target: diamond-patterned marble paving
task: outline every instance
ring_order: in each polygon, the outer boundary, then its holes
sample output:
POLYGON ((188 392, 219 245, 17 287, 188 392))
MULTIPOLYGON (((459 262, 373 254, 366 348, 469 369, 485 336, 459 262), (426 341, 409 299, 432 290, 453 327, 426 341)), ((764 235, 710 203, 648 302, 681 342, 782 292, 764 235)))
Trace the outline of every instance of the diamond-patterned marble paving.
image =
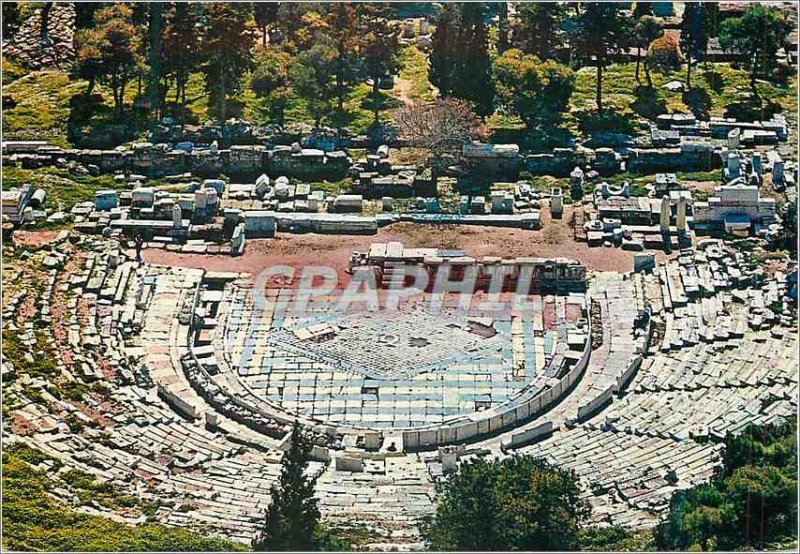
POLYGON ((467 360, 500 351, 508 340, 507 336, 462 317, 442 314, 431 314, 418 309, 406 312, 387 311, 352 313, 338 317, 332 314, 312 319, 291 328, 278 329, 266 336, 269 343, 346 370, 352 370, 374 379, 402 378, 429 371, 436 371, 459 360, 467 360), (335 327, 333 335, 320 341, 310 338, 298 338, 295 332, 319 325, 322 320, 335 327), (488 331, 481 335, 482 327, 488 331))
POLYGON ((290 310, 295 294, 290 288, 274 292, 269 308, 255 310, 250 290, 231 285, 216 315, 225 331, 215 336, 215 350, 227 360, 240 382, 255 394, 290 412, 337 424, 384 429, 437 425, 506 403, 526 390, 543 388, 548 378, 542 369, 565 337, 568 304, 584 304, 583 294, 566 297, 531 297, 535 308, 523 317, 507 315, 493 319, 494 336, 486 338, 469 331, 470 319, 484 314, 428 313, 417 307, 395 313, 343 314, 329 309, 335 300, 316 297, 306 317, 298 317, 290 310), (326 323, 337 326, 340 336, 324 341, 300 340, 292 331, 326 323), (406 354, 395 355, 389 342, 402 340, 406 354), (411 340, 420 338, 431 344, 412 347, 411 340), (546 312, 553 321, 545 327, 546 312))

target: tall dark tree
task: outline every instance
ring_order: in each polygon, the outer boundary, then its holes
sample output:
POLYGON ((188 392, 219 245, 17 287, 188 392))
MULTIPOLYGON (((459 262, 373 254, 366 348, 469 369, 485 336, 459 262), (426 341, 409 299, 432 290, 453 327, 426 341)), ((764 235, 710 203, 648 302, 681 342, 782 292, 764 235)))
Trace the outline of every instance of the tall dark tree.
POLYGON ((498 52, 502 54, 504 52, 510 47, 509 36, 509 31, 508 2, 500 2, 497 4, 498 18, 498 35, 497 48, 498 52))
POLYGON ((48 46, 52 44, 52 40, 49 36, 49 26, 50 14, 54 5, 54 2, 44 2, 40 10, 40 40, 42 44, 48 46))
POLYGON ((355 81, 358 73, 358 49, 359 35, 356 25, 356 14, 354 6, 344 3, 335 3, 330 6, 327 21, 329 28, 328 33, 336 50, 336 55, 334 71, 337 103, 337 127, 343 127, 344 105, 349 85, 355 81))
POLYGON ((457 49, 457 40, 460 24, 460 13, 455 3, 445 3, 442 8, 436 20, 436 27, 432 36, 432 47, 429 59, 429 78, 432 84, 437 87, 442 98, 447 98, 453 92, 454 73, 461 54, 457 49))
POLYGON ((162 67, 161 63, 162 49, 163 16, 164 6, 164 2, 153 2, 150 7, 148 33, 148 41, 149 47, 148 52, 150 71, 149 81, 150 87, 150 102, 151 108, 161 112, 161 83, 162 67))
POLYGON ((2 29, 3 35, 7 41, 16 33, 21 24, 21 15, 19 5, 19 3, 15 1, 4 2, 2 4, 2 29))
POLYGON ((654 15, 652 3, 654 2, 644 1, 640 1, 636 0, 633 11, 633 15, 635 19, 639 19, 641 17, 646 15, 650 16, 654 15))
POLYGON ((486 7, 484 3, 461 3, 461 26, 456 46, 463 54, 456 67, 453 83, 453 95, 474 104, 476 112, 483 116, 490 115, 493 110, 494 87, 491 77, 491 62, 488 49, 488 32, 485 20, 485 13, 486 7))
POLYGON ((311 3, 291 2, 279 2, 278 10, 276 18, 276 27, 280 29, 287 37, 291 46, 303 46, 303 41, 313 38, 314 30, 309 34, 309 27, 306 15, 315 14, 319 6, 311 3))
POLYGON ((562 44, 560 32, 561 24, 565 9, 562 4, 552 3, 531 2, 520 4, 517 11, 517 17, 513 29, 513 41, 515 46, 526 53, 536 55, 542 60, 555 58, 557 48, 562 44))
MULTIPOLYGON (((190 73, 201 63, 201 54, 196 7, 188 3, 176 2, 170 6, 165 15, 163 35, 161 41, 161 59, 164 78, 170 81, 174 85, 176 114, 182 122, 185 116, 186 96, 186 89, 190 73)), ((164 94, 168 87, 164 86, 164 94)))
MULTIPOLYGON (((633 10, 634 22, 634 39, 637 49, 637 54, 635 74, 636 79, 640 84, 640 69, 642 57, 642 49, 647 50, 649 42, 643 44, 642 35, 639 31, 642 27, 641 20, 644 16, 654 17, 652 2, 648 2, 636 1, 633 10)), ((648 23, 645 25, 651 25, 648 23)))
POLYGON ((520 550, 577 550, 580 526, 589 514, 588 507, 580 497, 580 488, 575 472, 558 469, 543 459, 526 456, 515 456, 507 459, 490 461, 482 457, 460 465, 457 472, 449 477, 443 487, 434 518, 423 529, 423 535, 431 550, 520 550))
POLYGON ((751 4, 744 16, 728 19, 722 22, 720 30, 720 45, 726 51, 735 53, 743 67, 749 70, 750 76, 750 86, 757 103, 762 101, 756 85, 756 77, 769 77, 777 62, 776 57, 777 50, 785 39, 787 32, 787 23, 784 14, 777 9, 764 7, 760 4, 751 4))
MULTIPOLYGON (((634 29, 634 40, 637 47, 637 59, 635 76, 639 83, 639 73, 641 54, 643 48, 646 52, 652 42, 662 36, 663 32, 662 26, 656 18, 652 16, 646 15, 637 20, 634 29)), ((644 59, 644 66, 648 88, 652 89, 653 85, 650 73, 650 65, 649 56, 644 59)))
POLYGON ((225 141, 225 124, 227 117, 227 95, 238 91, 241 84, 241 77, 250 62, 250 52, 255 40, 252 24, 251 4, 239 3, 216 2, 208 5, 206 13, 206 21, 204 39, 204 52, 207 62, 204 68, 207 85, 212 97, 218 104, 222 140, 225 141))
POLYGON ((631 43, 632 31, 630 19, 623 13, 623 3, 586 2, 582 7, 576 21, 577 25, 573 37, 573 45, 584 58, 594 58, 597 73, 596 80, 596 102, 598 111, 602 111, 602 89, 603 71, 608 64, 610 54, 626 47, 631 43))
POLYGON ((372 80, 372 105, 375 121, 379 121, 379 114, 381 106, 380 99, 380 80, 388 75, 394 74, 399 68, 399 38, 397 29, 384 19, 372 19, 366 23, 365 33, 362 39, 361 49, 364 74, 372 80))
POLYGON ((159 2, 131 2, 130 6, 132 11, 132 21, 138 36, 137 42, 139 46, 141 55, 147 60, 147 64, 142 63, 137 68, 137 100, 141 102, 143 91, 145 72, 149 64, 150 74, 155 77, 154 73, 160 73, 158 53, 160 38, 160 17, 155 18, 151 17, 162 12, 163 5, 159 2), (153 67, 154 59, 157 66, 153 67))
POLYGON ((306 476, 312 443, 299 424, 295 421, 290 438, 290 444, 281 461, 281 475, 271 490, 271 503, 267 511, 265 523, 260 534, 254 541, 253 548, 257 551, 308 551, 315 550, 315 535, 318 529, 320 514, 314 494, 316 479, 306 476))
POLYGON ((720 29, 719 8, 719 2, 703 2, 702 6, 704 26, 709 37, 718 37, 720 29))
POLYGON ((105 2, 74 2, 75 18, 75 26, 76 30, 91 28, 94 24, 94 13, 99 9, 104 7, 105 2))
POLYGON ((705 12, 702 3, 698 2, 686 2, 681 27, 680 44, 686 59, 687 66, 686 83, 687 90, 691 90, 691 73, 693 62, 702 58, 706 51, 708 40, 708 29, 705 19, 705 12))
POLYGON ((271 25, 276 23, 278 15, 279 3, 277 2, 254 2, 253 5, 254 18, 262 34, 262 45, 266 47, 267 41, 268 30, 271 25))
POLYGON ((444 5, 437 20, 437 26, 432 39, 432 50, 430 58, 430 77, 432 84, 438 88, 441 96, 445 98, 450 96, 462 99, 473 103, 478 114, 487 115, 491 113, 494 93, 491 77, 491 63, 488 50, 488 39, 485 18, 485 3, 448 3, 444 5))

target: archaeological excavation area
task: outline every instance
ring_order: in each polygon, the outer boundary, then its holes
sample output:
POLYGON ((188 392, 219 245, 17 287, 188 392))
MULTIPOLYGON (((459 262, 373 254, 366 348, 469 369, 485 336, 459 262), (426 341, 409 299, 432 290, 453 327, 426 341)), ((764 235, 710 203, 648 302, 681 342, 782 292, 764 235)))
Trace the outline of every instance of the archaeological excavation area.
MULTIPOLYGON (((401 281, 408 267, 477 268, 479 277, 492 266, 531 267, 538 277, 525 292, 526 309, 488 313, 445 304, 433 309, 429 291, 399 303, 397 310, 337 309, 336 294, 314 296, 302 313, 292 309, 301 290, 296 283, 268 281, 261 290, 254 274, 225 271, 135 261, 133 253, 116 241, 63 231, 8 276, 22 283, 28 267, 41 268, 40 281, 25 280, 3 307, 12 329, 26 345, 49 343, 34 322, 44 321, 52 332, 59 371, 103 391, 74 402, 61 398, 55 411, 28 397, 32 388, 48 399, 48 382, 35 376, 9 385, 12 434, 5 440, 24 443, 143 499, 161 499, 154 520, 250 542, 263 518, 292 423, 297 420, 314 436, 313 469, 324 519, 343 527, 359 522, 375 530, 366 548, 420 548, 418 523, 435 509, 437 483, 461 461, 480 454, 503 457, 523 453, 541 456, 578 473, 595 522, 651 527, 667 506, 671 492, 709 480, 721 460, 721 438, 751 423, 771 423, 797 414, 796 321, 786 295, 789 275, 754 263, 727 242, 708 239, 647 271, 620 273, 591 270, 578 261, 505 256, 469 257, 462 252, 406 247, 400 243, 377 243, 351 257, 351 276, 369 271, 384 290, 401 281)), ((477 279, 476 296, 486 298, 485 282, 477 279)))
POLYGON ((29 2, 2 0, 2 126, 0 143, 2 491, 1 548, 10 551, 699 551, 797 550, 796 427, 799 400, 798 267, 797 2, 29 2))

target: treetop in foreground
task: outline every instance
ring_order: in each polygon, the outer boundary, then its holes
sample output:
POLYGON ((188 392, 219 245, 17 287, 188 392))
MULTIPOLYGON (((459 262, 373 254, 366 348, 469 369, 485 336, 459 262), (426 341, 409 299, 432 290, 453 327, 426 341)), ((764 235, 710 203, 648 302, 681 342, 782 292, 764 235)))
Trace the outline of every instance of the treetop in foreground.
POLYGON ((440 498, 435 515, 422 531, 431 550, 569 550, 579 548, 578 536, 581 525, 589 514, 589 508, 580 497, 578 478, 573 472, 560 469, 542 459, 529 456, 516 456, 500 460, 492 460, 482 457, 460 464, 458 470, 447 479, 440 492, 440 498))

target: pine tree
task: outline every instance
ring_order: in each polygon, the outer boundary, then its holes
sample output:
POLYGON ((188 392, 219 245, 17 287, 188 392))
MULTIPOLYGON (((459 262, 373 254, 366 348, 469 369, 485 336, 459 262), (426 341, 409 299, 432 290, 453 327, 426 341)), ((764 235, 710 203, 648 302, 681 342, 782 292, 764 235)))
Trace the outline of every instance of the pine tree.
POLYGON ((241 84, 241 77, 250 62, 250 52, 255 40, 253 29, 251 5, 246 3, 236 3, 216 2, 208 5, 206 16, 206 25, 204 39, 204 53, 209 62, 204 67, 207 86, 212 97, 218 104, 221 129, 221 139, 225 140, 225 124, 227 117, 227 95, 238 91, 241 84))
MULTIPOLYGON (((102 8, 104 3, 100 2, 74 2, 75 20, 75 30, 94 27, 94 14, 97 10, 102 8)), ((5 8, 6 2, 2 2, 5 8)))
POLYGON ((4 2, 2 4, 2 32, 7 41, 9 40, 17 31, 21 24, 21 14, 18 2, 14 1, 4 2))
POLYGON ((268 27, 276 22, 278 14, 279 3, 275 2, 254 2, 253 5, 254 17, 262 35, 262 46, 266 46, 267 42, 267 37, 268 27))
POLYGON ((485 5, 481 3, 464 3, 459 5, 447 3, 443 8, 437 22, 437 27, 432 38, 433 44, 430 59, 430 80, 439 90, 440 94, 444 99, 450 96, 469 101, 475 105, 475 111, 483 116, 491 113, 494 93, 491 78, 491 63, 488 51, 488 38, 484 17, 485 5))
POLYGON ((699 60, 706 50, 708 39, 708 30, 704 23, 704 11, 701 2, 686 2, 683 17, 681 24, 681 47, 683 52, 686 57, 687 67, 686 86, 687 90, 691 90, 691 71, 694 60, 699 60))
POLYGON ((285 452, 281 464, 281 474, 277 483, 272 486, 271 493, 272 501, 266 515, 266 520, 260 536, 254 541, 253 548, 257 551, 309 551, 315 549, 315 534, 320 518, 320 514, 314 492, 316 478, 307 478, 306 474, 312 443, 297 421, 292 430, 289 449, 285 452))
MULTIPOLYGON (((162 39, 161 58, 164 78, 174 81, 176 114, 183 120, 186 103, 186 88, 191 71, 198 65, 201 60, 196 10, 191 4, 175 2, 169 9, 166 14, 162 39)), ((166 86, 163 86, 163 94, 166 94, 166 86)))
POLYGON ((498 34, 497 49, 500 54, 504 53, 509 47, 509 31, 508 2, 499 2, 497 7, 498 15, 498 34))
POLYGON ((463 55, 456 66, 453 95, 474 104, 476 112, 483 116, 490 115, 493 110, 494 87, 491 77, 491 61, 489 56, 487 27, 484 19, 485 3, 462 3, 461 8, 461 26, 457 46, 463 55))
POLYGON ((460 16, 457 6, 452 3, 447 3, 442 8, 436 22, 436 27, 432 37, 432 48, 429 60, 430 65, 429 72, 429 78, 432 84, 437 87, 442 98, 450 96, 453 90, 453 80, 454 68, 457 62, 459 54, 456 49, 456 42, 459 28, 460 16))
POLYGON ((336 49, 337 54, 335 62, 334 73, 336 83, 337 113, 337 127, 341 128, 344 117, 344 103, 351 83, 355 81, 358 71, 358 46, 359 34, 356 27, 356 20, 354 7, 345 3, 336 3, 331 5, 330 10, 326 18, 329 26, 329 35, 336 49))
POLYGON ((53 43, 49 36, 49 18, 54 2, 44 2, 40 11, 40 42, 45 46, 49 46, 53 43))
POLYGON ((621 3, 585 2, 577 19, 577 27, 573 38, 572 45, 585 59, 594 57, 597 71, 596 84, 596 102, 598 111, 602 111, 602 84, 603 72, 609 61, 609 54, 626 47, 631 43, 632 32, 630 20, 622 12, 621 3))
POLYGON ((638 83, 640 83, 640 69, 642 57, 642 47, 646 50, 650 43, 642 45, 640 39, 640 34, 636 30, 640 25, 641 18, 645 16, 653 17, 654 13, 652 7, 652 2, 647 2, 637 1, 634 6, 633 13, 635 24, 634 23, 635 30, 634 32, 637 49, 637 53, 635 73, 635 77, 638 83))
MULTIPOLYGON (((661 25, 657 19, 652 16, 646 15, 639 18, 634 29, 634 37, 637 47, 637 61, 636 74, 637 82, 639 82, 639 61, 643 47, 646 51, 651 43, 663 35, 663 30, 661 25)), ((649 90, 653 88, 650 72, 650 63, 648 58, 645 58, 644 67, 649 90)))
POLYGON ((650 16, 654 15, 652 3, 654 2, 644 1, 640 1, 636 0, 633 12, 634 19, 638 19, 645 15, 650 16))
POLYGON ((555 58, 556 50, 561 44, 561 39, 559 34, 561 22, 564 15, 564 6, 554 3, 537 3, 520 3, 517 13, 517 19, 514 26, 513 40, 516 47, 528 54, 535 54, 542 60, 555 58))
POLYGON ((374 18, 368 21, 365 26, 365 33, 361 46, 363 69, 366 76, 372 79, 372 105, 375 121, 378 122, 381 105, 380 96, 380 80, 387 75, 391 75, 399 69, 399 45, 397 29, 383 19, 374 18))
POLYGON ((114 101, 114 113, 116 118, 120 118, 122 114, 126 86, 134 75, 140 63, 140 38, 132 21, 132 9, 121 2, 99 10, 94 15, 95 23, 94 28, 81 30, 76 36, 78 72, 90 80, 86 95, 91 94, 96 78, 111 86, 114 101))

